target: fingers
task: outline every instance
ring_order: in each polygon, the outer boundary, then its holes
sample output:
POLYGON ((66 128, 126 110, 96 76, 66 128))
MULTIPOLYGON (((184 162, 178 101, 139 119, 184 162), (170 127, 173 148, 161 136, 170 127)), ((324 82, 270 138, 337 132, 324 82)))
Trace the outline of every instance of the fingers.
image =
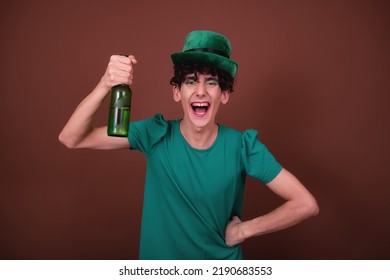
POLYGON ((128 56, 118 55, 112 55, 109 62, 105 73, 102 79, 107 86, 111 88, 112 87, 119 84, 126 84, 131 85, 133 82, 133 65, 137 63, 136 58, 132 55, 128 56))
POLYGON ((240 218, 237 216, 233 216, 230 221, 229 221, 225 230, 225 243, 230 247, 234 246, 244 241, 244 239, 240 237, 240 233, 239 226, 242 222, 240 218))

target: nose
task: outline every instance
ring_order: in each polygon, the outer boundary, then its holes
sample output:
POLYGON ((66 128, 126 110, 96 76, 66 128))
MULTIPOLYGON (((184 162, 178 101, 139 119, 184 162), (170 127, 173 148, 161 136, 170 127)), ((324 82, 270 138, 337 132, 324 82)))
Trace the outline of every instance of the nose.
POLYGON ((203 82, 199 82, 196 89, 196 95, 199 96, 205 96, 207 91, 206 88, 206 84, 203 82))

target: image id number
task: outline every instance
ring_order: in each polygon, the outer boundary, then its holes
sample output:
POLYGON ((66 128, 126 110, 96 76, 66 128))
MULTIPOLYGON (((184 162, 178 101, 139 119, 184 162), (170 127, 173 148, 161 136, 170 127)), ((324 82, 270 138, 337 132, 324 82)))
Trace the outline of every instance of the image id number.
POLYGON ((272 275, 272 267, 213 267, 213 274, 211 275, 272 275))

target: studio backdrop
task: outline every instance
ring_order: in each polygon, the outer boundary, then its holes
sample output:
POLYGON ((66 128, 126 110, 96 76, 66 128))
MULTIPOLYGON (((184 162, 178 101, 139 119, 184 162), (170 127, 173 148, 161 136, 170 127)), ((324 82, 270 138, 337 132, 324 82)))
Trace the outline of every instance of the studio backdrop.
MULTIPOLYGON (((317 199, 321 214, 292 228, 248 240, 242 243, 246 259, 388 259, 390 255, 389 195, 390 189, 388 177, 390 132, 388 107, 390 103, 389 70, 389 1, 278 1, 138 1, 30 1, 16 0, 2 3, 0 14, 1 56, 0 133, 0 259, 137 259, 146 160, 139 151, 117 151, 69 150, 58 142, 58 135, 76 107, 93 89, 103 75, 112 54, 128 53, 136 56, 139 63, 135 66, 131 120, 142 120, 161 112, 167 120, 181 118, 181 106, 173 101, 169 80, 173 74, 170 53, 181 51, 186 33, 196 29, 212 30, 226 35, 232 42, 232 59, 239 63, 236 86, 229 103, 221 107, 218 122, 239 130, 254 129, 259 130, 259 136, 283 166, 295 174, 317 199)), ((245 189, 243 219, 250 219, 268 212, 283 202, 258 181, 248 178, 245 189)), ((107 125, 108 99, 96 115, 94 126, 107 125)))

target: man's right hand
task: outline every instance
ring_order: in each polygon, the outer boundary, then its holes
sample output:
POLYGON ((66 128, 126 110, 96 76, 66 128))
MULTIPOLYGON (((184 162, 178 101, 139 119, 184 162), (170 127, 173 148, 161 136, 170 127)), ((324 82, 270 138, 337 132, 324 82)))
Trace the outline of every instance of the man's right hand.
POLYGON ((137 62, 136 58, 132 55, 128 56, 120 55, 112 55, 108 64, 106 71, 101 80, 103 84, 107 89, 111 89, 114 86, 120 84, 125 84, 132 85, 133 81, 133 67, 137 62))

